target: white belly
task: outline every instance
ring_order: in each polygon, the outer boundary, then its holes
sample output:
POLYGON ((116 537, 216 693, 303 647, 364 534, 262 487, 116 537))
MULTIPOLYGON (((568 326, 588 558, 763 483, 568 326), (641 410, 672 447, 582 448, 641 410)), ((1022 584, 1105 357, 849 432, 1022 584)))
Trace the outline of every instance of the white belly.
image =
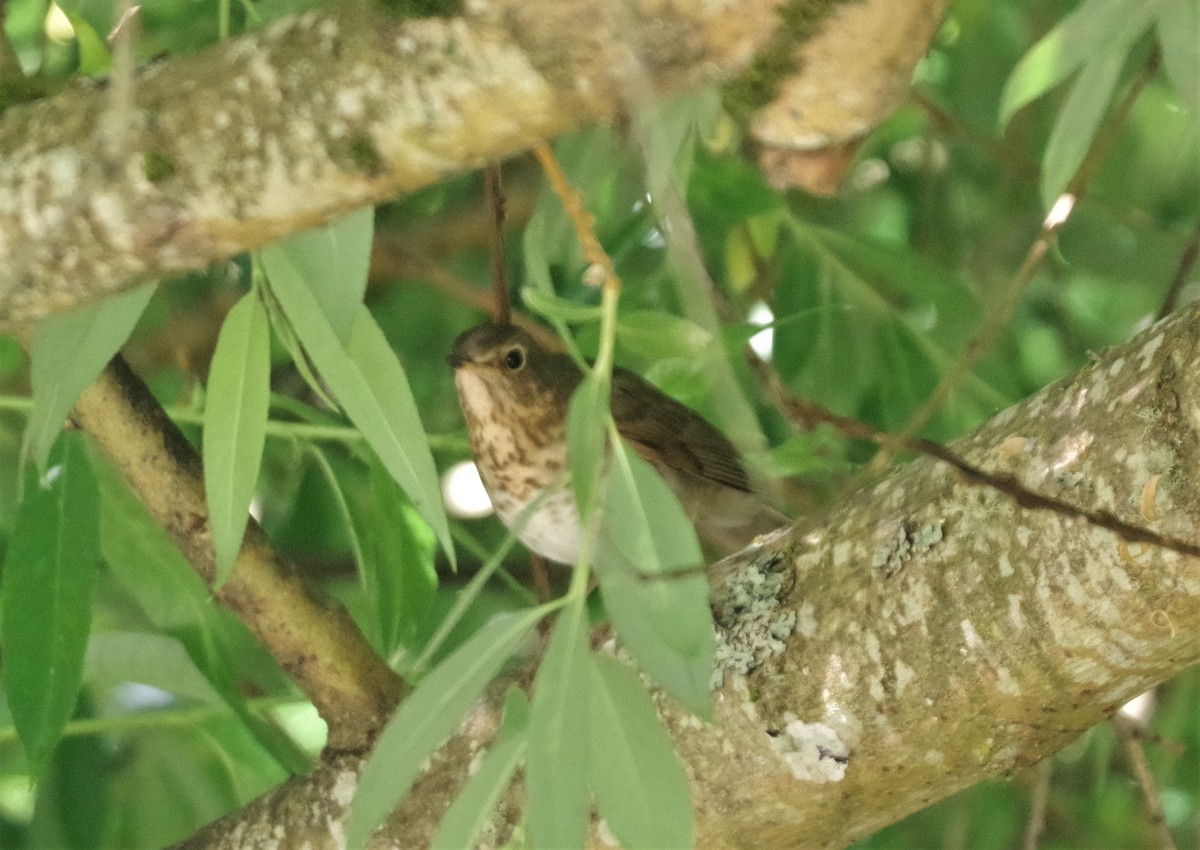
MULTIPOLYGON (((550 560, 567 565, 573 565, 578 557, 581 534, 581 526, 572 491, 568 486, 557 488, 543 500, 535 511, 527 520, 518 534, 519 539, 532 551, 550 560)), ((507 527, 515 528, 520 519, 523 505, 517 505, 512 499, 492 497, 498 515, 507 527)))

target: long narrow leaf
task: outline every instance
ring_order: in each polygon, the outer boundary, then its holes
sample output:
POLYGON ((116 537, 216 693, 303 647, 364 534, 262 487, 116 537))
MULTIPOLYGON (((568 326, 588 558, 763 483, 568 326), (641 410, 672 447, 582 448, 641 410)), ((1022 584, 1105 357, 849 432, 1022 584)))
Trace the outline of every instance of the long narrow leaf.
POLYGON ((33 776, 43 772, 76 703, 90 626, 92 589, 99 552, 99 509, 96 485, 80 435, 72 433, 65 438, 60 463, 50 481, 44 485, 31 475, 4 562, 3 605, 0 639, 3 644, 4 671, 3 682, 13 721, 24 747, 33 776))
POLYGON ((584 606, 576 603, 559 616, 536 679, 531 709, 530 739, 525 776, 525 785, 528 804, 526 816, 533 847, 566 850, 583 847, 588 819, 589 801, 587 782, 587 744, 589 689, 587 646, 587 625, 584 606))
POLYGON ((475 846, 477 837, 510 781, 526 752, 528 741, 529 706, 522 693, 514 687, 509 689, 502 727, 495 743, 445 814, 431 845, 434 850, 470 850, 475 846))
POLYGON ((423 763, 453 732, 487 684, 549 609, 542 607, 496 617, 429 674, 402 704, 380 736, 375 748, 364 765, 352 809, 346 824, 346 841, 349 848, 362 847, 373 832, 409 789, 423 763))
POLYGON ((629 850, 653 850, 691 847, 694 839, 694 817, 687 778, 671 741, 645 688, 629 668, 608 656, 591 655, 591 705, 589 778, 600 812, 623 847, 629 850))
POLYGON ((203 463, 205 486, 216 560, 215 588, 219 590, 232 571, 246 526, 249 506, 256 487, 265 439, 269 402, 269 333, 266 312, 255 292, 250 291, 234 306, 223 323, 210 369, 204 422, 203 463))
POLYGON ((360 304, 343 341, 299 276, 283 274, 270 277, 271 289, 324 381, 393 477, 403 487, 419 513, 430 525, 453 563, 454 552, 435 467, 405 372, 368 310, 360 304))
POLYGON ((43 472, 50 450, 68 415, 82 393, 96 378, 128 338, 154 292, 154 284, 148 284, 69 312, 42 319, 34 329, 31 357, 31 380, 34 408, 28 421, 22 456, 33 460, 43 472))
POLYGON ((707 596, 707 585, 702 569, 703 557, 692 526, 671 490, 646 462, 620 445, 613 449, 597 565, 597 574, 608 614, 623 641, 646 673, 694 712, 707 716, 715 640, 707 596))

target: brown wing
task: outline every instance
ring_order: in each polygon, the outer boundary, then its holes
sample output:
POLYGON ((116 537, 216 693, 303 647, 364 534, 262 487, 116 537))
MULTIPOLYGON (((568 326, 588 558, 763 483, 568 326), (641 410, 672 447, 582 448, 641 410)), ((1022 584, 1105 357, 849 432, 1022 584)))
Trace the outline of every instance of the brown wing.
POLYGON ((723 434, 694 411, 673 399, 636 375, 619 367, 613 370, 612 397, 612 411, 619 432, 646 459, 687 475, 694 475, 737 490, 751 492, 751 487, 740 453, 723 434))

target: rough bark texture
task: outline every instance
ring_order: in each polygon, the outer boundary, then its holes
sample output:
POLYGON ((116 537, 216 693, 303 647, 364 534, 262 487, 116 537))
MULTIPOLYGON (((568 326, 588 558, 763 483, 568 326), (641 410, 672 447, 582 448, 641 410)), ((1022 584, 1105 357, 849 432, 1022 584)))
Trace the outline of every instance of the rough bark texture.
MULTIPOLYGON (((664 703, 662 711, 688 769, 698 812, 699 848, 838 848, 985 777, 1006 775, 1059 749, 1138 693, 1200 660, 1200 573, 1195 560, 1162 549, 1136 551, 1105 530, 1046 511, 1023 510, 996 490, 965 484, 942 463, 918 459, 831 512, 720 565, 713 577, 724 685, 716 692, 716 721, 708 726, 664 703)), ((1030 489, 1094 507, 1186 540, 1195 540, 1200 504, 1191 485, 1200 475, 1196 429, 1200 426, 1200 311, 1192 307, 1096 360, 1079 374, 1006 411, 954 446, 964 457, 985 468, 1014 474, 1030 489)), ((472 715, 372 846, 421 848, 476 752, 495 734, 494 701, 472 715)), ((334 828, 287 830, 283 844, 247 843, 238 828, 275 797, 270 795, 197 836, 188 848, 292 846, 337 847, 334 828)), ((514 797, 495 820, 487 846, 502 842, 519 810, 514 797)), ((340 781, 352 787, 355 771, 346 769, 340 781)), ((597 829, 591 844, 606 846, 597 829)))
POLYGON ((401 21, 374 4, 351 3, 278 21, 264 29, 195 54, 145 67, 132 80, 133 106, 122 109, 112 93, 124 87, 79 86, 40 103, 8 109, 0 121, 0 325, 29 321, 145 279, 204 266, 279 237, 530 147, 533 143, 616 112, 632 75, 666 90, 742 66, 776 26, 775 1, 627 3, 622 0, 565 0, 533 4, 520 0, 476 0, 463 17, 401 21))

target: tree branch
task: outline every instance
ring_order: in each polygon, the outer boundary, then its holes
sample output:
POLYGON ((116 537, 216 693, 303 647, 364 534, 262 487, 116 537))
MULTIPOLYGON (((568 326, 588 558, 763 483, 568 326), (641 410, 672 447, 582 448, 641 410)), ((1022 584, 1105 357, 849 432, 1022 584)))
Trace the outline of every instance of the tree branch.
POLYGON ((618 0, 576 0, 532 5, 520 0, 472 3, 464 17, 400 20, 375 4, 359 2, 285 18, 249 35, 141 69, 133 81, 133 114, 118 154, 104 147, 112 98, 93 84, 80 85, 42 102, 10 108, 0 118, 0 324, 24 323, 150 278, 197 268, 356 209, 430 184, 448 174, 502 159, 538 141, 616 112, 622 103, 614 51, 634 49, 656 85, 666 90, 743 65, 776 25, 775 0, 720 4, 688 0, 666 4, 628 4, 618 0))
MULTIPOLYGON (((705 726, 667 702, 659 703, 692 779, 701 848, 839 848, 964 787, 1036 763, 1115 711, 1124 701, 1200 660, 1200 577, 1196 559, 1160 547, 1134 553, 1114 533, 1052 510, 1024 509, 1003 493, 968 485, 940 461, 921 457, 834 509, 713 568, 712 583, 725 685, 715 695, 715 724, 705 726)), ((1014 476, 1026 487, 1136 523, 1145 522, 1144 490, 1159 475, 1151 520, 1167 535, 1195 541, 1200 500, 1188 483, 1200 478, 1200 355, 1200 311, 1193 307, 1176 314, 1062 382, 1002 413, 951 448, 981 470, 1014 476)), ((423 847, 471 759, 495 734, 494 701, 474 714, 377 837, 378 846, 423 847)), ((259 803, 212 826, 188 848, 224 847, 259 803)), ((491 825, 502 838, 519 816, 518 788, 491 825)), ((288 841, 330 848, 328 823, 320 831, 288 833, 288 841)))

